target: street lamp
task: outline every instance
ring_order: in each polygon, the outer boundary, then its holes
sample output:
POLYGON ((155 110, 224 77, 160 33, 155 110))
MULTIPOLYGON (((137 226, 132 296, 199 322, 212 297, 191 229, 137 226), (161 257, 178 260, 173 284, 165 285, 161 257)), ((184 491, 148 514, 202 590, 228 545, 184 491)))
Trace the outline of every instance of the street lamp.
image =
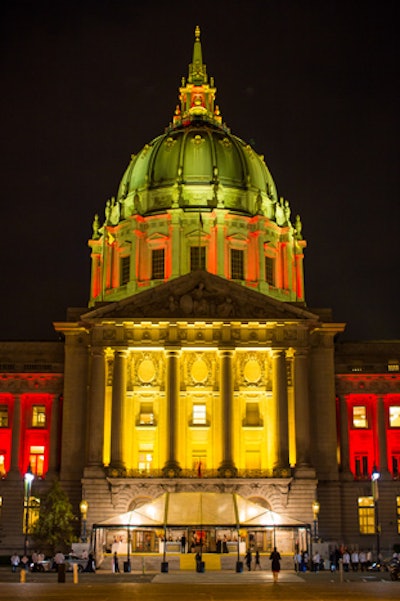
POLYGON ((29 463, 26 473, 24 475, 24 481, 25 503, 25 528, 24 551, 24 555, 27 555, 28 545, 29 518, 29 517, 31 490, 32 483, 34 479, 34 474, 32 473, 31 464, 29 463))
POLYGON ((87 540, 86 533, 87 514, 88 508, 88 503, 86 500, 82 500, 79 506, 81 514, 81 539, 84 544, 87 540))
POLYGON ((314 535, 314 542, 317 542, 319 537, 318 536, 318 517, 320 509, 320 504, 316 499, 312 504, 313 515, 314 535))
POLYGON ((375 523, 376 540, 377 550, 377 560, 379 563, 380 557, 380 533, 379 510, 378 504, 379 496, 379 489, 378 482, 381 475, 376 466, 374 466, 371 476, 371 480, 372 494, 374 503, 375 523))

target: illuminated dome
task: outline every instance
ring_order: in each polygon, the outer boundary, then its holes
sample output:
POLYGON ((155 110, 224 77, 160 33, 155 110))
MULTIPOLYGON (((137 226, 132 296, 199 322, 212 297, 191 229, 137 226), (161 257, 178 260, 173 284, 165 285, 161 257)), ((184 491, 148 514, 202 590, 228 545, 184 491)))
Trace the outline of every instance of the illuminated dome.
POLYGON ((132 157, 119 185, 117 196, 106 201, 104 222, 96 215, 93 224, 93 235, 89 243, 92 250, 92 267, 90 307, 99 302, 118 301, 196 270, 205 271, 236 282, 280 301, 304 302, 303 267, 303 250, 306 245, 301 233, 302 225, 298 215, 292 224, 289 202, 278 196, 274 182, 262 155, 257 154, 251 146, 233 134, 223 122, 219 108, 215 103, 216 89, 213 78, 209 78, 203 61, 199 30, 197 26, 188 77, 183 78, 179 90, 179 101, 172 120, 164 133, 151 141, 132 157))
POLYGON ((125 218, 136 210, 142 214, 152 213, 179 206, 184 209, 223 207, 250 215, 261 213, 274 217, 274 207, 278 201, 275 185, 262 156, 257 154, 250 145, 232 134, 222 122, 218 107, 214 105, 216 90, 212 77, 209 84, 205 66, 202 60, 199 28, 197 28, 192 61, 187 82, 183 78, 177 109, 172 123, 165 133, 144 146, 137 155, 132 155, 131 161, 122 178, 117 199, 123 208, 125 218))
POLYGON ((237 211, 252 215, 262 210, 273 215, 273 207, 277 200, 275 185, 262 157, 241 139, 233 135, 225 128, 209 122, 201 115, 194 118, 186 125, 173 126, 163 135, 158 137, 144 147, 132 160, 122 179, 118 194, 118 200, 129 212, 140 206, 140 213, 146 214, 178 206, 185 209, 222 206, 237 211))

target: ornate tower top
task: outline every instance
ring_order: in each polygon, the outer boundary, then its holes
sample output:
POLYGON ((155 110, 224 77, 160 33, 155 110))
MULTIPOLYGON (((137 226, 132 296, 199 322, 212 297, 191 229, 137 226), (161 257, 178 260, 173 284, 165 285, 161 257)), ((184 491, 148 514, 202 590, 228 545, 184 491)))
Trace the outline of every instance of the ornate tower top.
POLYGON ((182 81, 182 85, 179 90, 180 94, 179 96, 180 104, 176 109, 173 121, 173 126, 176 127, 183 125, 187 125, 191 122, 197 120, 207 121, 219 126, 222 124, 222 118, 220 114, 218 106, 214 105, 216 90, 214 86, 214 79, 210 77, 210 84, 208 84, 208 79, 206 66, 203 62, 200 38, 200 28, 196 25, 192 62, 189 66, 187 82, 183 76, 182 81))

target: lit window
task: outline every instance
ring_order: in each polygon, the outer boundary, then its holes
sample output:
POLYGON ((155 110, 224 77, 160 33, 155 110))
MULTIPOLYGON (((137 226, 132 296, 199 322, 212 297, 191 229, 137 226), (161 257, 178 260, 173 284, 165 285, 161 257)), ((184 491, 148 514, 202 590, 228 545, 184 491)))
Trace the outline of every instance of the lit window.
POLYGON ((400 370, 400 366, 399 361, 395 360, 388 362, 388 371, 391 372, 399 372, 400 370))
POLYGON ((31 446, 30 449, 29 462, 31 466, 32 472, 34 474, 37 476, 43 476, 44 470, 44 462, 45 446, 31 446))
POLYGON ((190 248, 190 271, 201 270, 206 270, 206 248, 203 246, 198 247, 194 246, 190 248))
POLYGON ((392 428, 396 428, 400 427, 400 406, 390 406, 389 409, 389 426, 392 428))
POLYGON ((244 280, 244 251, 235 249, 231 249, 230 260, 231 258, 231 279, 244 280))
POLYGON ((163 279, 165 271, 164 268, 164 249, 156 249, 152 251, 152 279, 163 279))
POLYGON ((368 455, 359 454, 355 456, 355 474, 357 478, 362 478, 364 479, 369 477, 368 462, 368 455))
POLYGON ((5 453, 4 451, 0 451, 0 477, 2 477, 6 474, 5 463, 5 453))
POLYGON ((130 256, 126 256, 128 257, 123 257, 121 258, 120 267, 120 285, 126 285, 130 280, 130 256))
POLYGON ((275 261, 273 258, 266 256, 265 259, 265 277, 266 281, 269 285, 274 286, 275 284, 275 261))
POLYGON ((42 428, 46 427, 46 409, 44 405, 34 405, 32 408, 32 427, 35 427, 42 428))
POLYGON ((353 427, 356 428, 368 428, 367 411, 365 406, 354 406, 353 409, 353 427))
POLYGON ((358 510, 359 528, 360 534, 375 534, 375 508, 374 501, 372 496, 368 497, 358 497, 358 510))
POLYGON ((8 427, 9 424, 8 419, 8 406, 6 405, 0 405, 0 427, 8 427))
POLYGON ((151 469, 153 458, 153 453, 147 450, 141 450, 143 451, 139 451, 138 464, 138 469, 143 472, 149 472, 151 469))
POLYGON ((139 424, 142 425, 153 425, 154 423, 153 403, 140 403, 140 407, 139 424))
POLYGON ((193 406, 192 423, 195 425, 205 425, 206 423, 206 405, 204 404, 194 404, 193 406))
POLYGON ((396 497, 396 506, 397 524, 397 531, 399 535, 400 533, 400 496, 396 497))

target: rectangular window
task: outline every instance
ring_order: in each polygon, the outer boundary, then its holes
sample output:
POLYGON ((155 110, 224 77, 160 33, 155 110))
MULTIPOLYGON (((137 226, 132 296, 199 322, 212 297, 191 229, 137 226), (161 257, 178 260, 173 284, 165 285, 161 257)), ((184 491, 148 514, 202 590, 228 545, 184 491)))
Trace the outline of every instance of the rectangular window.
POLYGON ((126 285, 130 280, 130 256, 126 256, 128 257, 121 257, 120 268, 120 285, 126 285))
POLYGON ((356 428, 368 428, 367 410, 366 406, 354 406, 353 409, 353 427, 356 428))
POLYGON ((193 425, 205 425, 206 423, 206 405, 204 404, 193 404, 193 406, 192 421, 193 425))
POLYGON ((390 406, 389 409, 389 426, 392 428, 399 428, 400 426, 400 406, 390 406))
POLYGON ((44 460, 45 446, 30 446, 29 462, 31 466, 32 473, 39 477, 43 476, 44 470, 44 460))
POLYGON ((34 405, 32 408, 32 427, 37 428, 42 428, 46 427, 46 407, 43 405, 34 405))
POLYGON ((139 450, 138 465, 138 469, 143 472, 150 472, 152 466, 153 456, 153 452, 148 450, 141 450, 140 452, 139 450))
POLYGON ((265 259, 265 279, 268 284, 272 286, 276 285, 275 284, 275 261, 273 258, 266 256, 265 259))
POLYGON ((235 249, 231 249, 230 257, 231 261, 231 279, 244 280, 244 251, 235 249))
POLYGON ((246 405, 246 414, 244 426, 260 426, 260 419, 259 402, 247 402, 246 405))
POLYGON ((373 497, 358 497, 358 510, 359 528, 360 534, 374 534, 376 530, 375 525, 375 507, 373 497))
POLYGON ((399 535, 400 533, 400 498, 398 495, 396 498, 396 506, 397 524, 397 531, 399 535))
POLYGON ((140 403, 140 407, 139 422, 140 425, 153 425, 154 423, 153 403, 140 403))
POLYGON ((395 361, 389 361, 388 364, 388 371, 391 372, 399 372, 400 370, 400 365, 398 361, 394 360, 395 361))
POLYGON ((368 464, 368 457, 369 456, 360 454, 355 456, 355 474, 357 478, 359 478, 363 479, 369 477, 368 464))
POLYGON ((6 405, 0 405, 0 427, 8 427, 9 423, 8 418, 8 406, 6 405))
POLYGON ((206 248, 203 246, 197 247, 193 245, 190 249, 190 271, 202 270, 206 270, 206 248))
POLYGON ((152 279, 163 279, 165 272, 164 262, 165 254, 164 249, 157 249, 152 251, 152 279))

